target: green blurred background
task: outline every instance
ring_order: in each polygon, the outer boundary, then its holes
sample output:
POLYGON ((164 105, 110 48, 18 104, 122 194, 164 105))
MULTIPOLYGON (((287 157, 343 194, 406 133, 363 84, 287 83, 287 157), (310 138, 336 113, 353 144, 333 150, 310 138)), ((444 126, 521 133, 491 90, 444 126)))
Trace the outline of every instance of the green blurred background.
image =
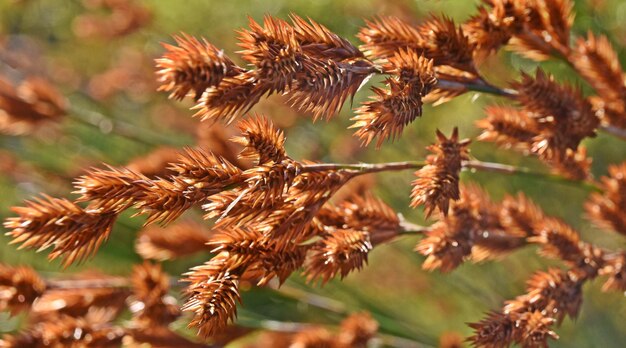
MULTIPOLYGON (((119 166, 162 145, 182 147, 194 143, 193 129, 198 120, 191 118, 190 104, 167 100, 167 94, 156 92, 153 60, 163 52, 160 42, 172 42, 171 35, 183 32, 204 37, 236 59, 236 29, 246 26, 248 16, 260 21, 265 13, 285 18, 291 13, 308 16, 358 44, 354 36, 367 19, 380 15, 393 15, 418 24, 432 13, 463 21, 476 12, 477 1, 457 0, 357 0, 279 1, 148 0, 135 2, 150 11, 148 24, 127 35, 109 39, 81 35, 79 16, 89 10, 89 1, 65 0, 41 0, 19 1, 4 0, 0 2, 0 72, 15 78, 32 75, 46 76, 56 84, 71 103, 72 110, 59 127, 46 129, 33 136, 0 136, 0 150, 17 161, 18 175, 8 169, 0 175, 0 217, 12 216, 8 208, 42 192, 58 197, 71 197, 71 179, 81 174, 81 169, 106 163, 119 166), (125 72, 123 82, 104 76, 114 68, 125 72)), ((407 237, 372 251, 368 268, 341 281, 333 281, 324 287, 307 285, 295 274, 287 283, 288 295, 270 289, 251 290, 244 294, 244 306, 240 313, 240 324, 255 326, 263 319, 337 324, 347 311, 369 310, 380 323, 382 332, 404 337, 434 347, 443 332, 472 333, 465 323, 480 320, 486 311, 500 308, 503 301, 524 293, 524 282, 532 272, 561 264, 538 257, 532 247, 521 250, 500 261, 464 265, 450 274, 428 273, 420 269, 423 257, 412 251, 418 237, 407 237), (317 309, 293 299, 299 291, 321 295, 342 304, 334 310, 317 309)), ((352 113, 348 104, 331 122, 312 122, 310 117, 284 107, 280 96, 264 100, 253 110, 265 113, 286 129, 288 151, 293 158, 337 162, 379 162, 423 159, 437 127, 447 134, 457 125, 463 137, 474 137, 479 133, 472 123, 481 117, 484 105, 507 103, 498 97, 469 93, 441 106, 425 106, 423 117, 407 127, 401 139, 380 148, 359 148, 359 143, 346 128, 352 113)), ((561 217, 581 231, 584 239, 613 249, 626 247, 625 239, 595 228, 583 219, 582 206, 588 192, 583 188, 550 183, 536 179, 478 173, 462 173, 463 180, 479 182, 497 200, 507 193, 524 191, 550 214, 561 217)), ((557 331, 561 338, 553 347, 623 347, 626 342, 626 302, 622 293, 600 293, 601 280, 585 286, 583 307, 577 321, 567 319, 557 331)), ((93 259, 64 271, 58 262, 48 262, 45 252, 17 251, 6 236, 0 236, 0 263, 28 264, 51 275, 96 268, 107 273, 125 275, 140 258, 133 250, 134 239, 144 220, 125 214, 116 226, 110 239, 93 259)), ((584 35, 588 30, 608 35, 623 59, 626 42, 626 2, 615 0, 576 1, 574 35, 584 35)), ((422 211, 408 208, 411 172, 375 175, 375 192, 410 221, 424 223, 422 211)), ((504 50, 481 65, 481 70, 491 82, 501 86, 517 77, 520 70, 531 71, 539 65, 504 50)), ((597 177, 605 173, 608 164, 622 162, 626 157, 626 144, 602 134, 585 142, 593 161, 593 172, 597 177)), ((537 161, 488 144, 474 142, 470 150, 477 159, 546 169, 537 161)), ((582 85, 586 92, 591 91, 564 63, 553 61, 540 64, 561 79, 582 85)), ((207 259, 208 255, 164 264, 168 272, 176 276, 207 259)), ((0 332, 15 330, 18 321, 0 313, 0 332)), ((366 99, 369 94, 366 87, 355 96, 354 106, 366 99)))

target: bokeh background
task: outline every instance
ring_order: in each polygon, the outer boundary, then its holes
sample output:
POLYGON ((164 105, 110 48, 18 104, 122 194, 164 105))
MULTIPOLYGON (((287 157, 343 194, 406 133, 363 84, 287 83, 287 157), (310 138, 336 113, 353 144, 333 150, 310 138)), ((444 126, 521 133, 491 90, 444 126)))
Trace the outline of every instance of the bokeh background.
MULTIPOLYGON (((69 110, 62 120, 23 135, 0 135, 0 218, 11 216, 10 207, 41 193, 71 198, 71 181, 90 166, 124 165, 163 146, 178 148, 204 141, 210 144, 214 132, 191 117, 190 103, 168 100, 165 93, 156 92, 154 60, 163 52, 160 42, 173 42, 171 35, 182 32, 205 37, 237 60, 236 29, 247 26, 248 15, 258 21, 267 13, 284 19, 292 12, 319 22, 356 43, 355 35, 366 19, 389 14, 417 24, 432 14, 443 14, 461 22, 476 12, 477 0, 334 0, 298 1, 136 0, 132 19, 102 7, 100 0, 1 0, 0 5, 0 76, 13 82, 37 75, 50 81, 69 102, 69 110)), ((423 257, 412 250, 419 237, 407 237, 374 250, 365 269, 324 287, 306 284, 301 277, 293 275, 282 290, 252 289, 244 293, 244 305, 239 314, 239 324, 257 327, 270 320, 335 324, 349 312, 368 310, 381 323, 381 332, 407 338, 424 346, 437 346, 441 336, 451 332, 466 336, 472 333, 465 323, 480 320, 486 311, 500 308, 503 301, 524 293, 524 282, 532 272, 561 264, 538 257, 533 247, 524 248, 497 262, 463 265, 450 274, 428 273, 420 269, 423 257), (322 295, 321 308, 300 300, 322 295)), ((379 149, 362 147, 346 128, 353 113, 349 104, 331 122, 312 122, 311 117, 288 108, 278 96, 263 101, 252 110, 266 114, 287 131, 287 149, 293 158, 335 162, 375 162, 423 159, 437 127, 447 134, 457 125, 463 137, 474 137, 479 133, 474 126, 485 105, 508 102, 488 95, 469 93, 440 106, 425 106, 424 116, 405 129, 402 138, 379 149)), ((496 201, 505 194, 524 191, 550 214, 561 217, 579 229, 585 239, 610 248, 626 248, 625 239, 595 228, 583 218, 582 204, 589 192, 586 188, 551 183, 537 179, 484 173, 462 173, 462 180, 481 183, 496 201)), ((585 286, 583 306, 578 320, 567 319, 557 331, 561 338, 553 347, 623 347, 626 341, 626 299, 619 293, 600 293, 600 281, 585 286)), ((58 262, 48 262, 45 252, 17 251, 6 236, 0 236, 0 263, 28 264, 50 276, 94 268, 110 274, 127 275, 132 264, 142 261, 134 250, 134 240, 144 220, 125 214, 116 225, 111 238, 95 256, 83 264, 63 270, 58 262)), ((575 2, 574 35, 583 35, 589 30, 607 35, 622 58, 626 58, 626 2, 618 0, 588 0, 575 2)), ((412 222, 428 224, 421 211, 408 208, 412 172, 378 174, 370 178, 373 191, 412 222)), ((483 63, 480 70, 496 85, 503 85, 519 76, 519 71, 533 71, 539 64, 504 50, 483 63)), ((592 157, 594 176, 605 174, 607 165, 626 160, 626 143, 602 134, 585 142, 592 157)), ((489 144, 474 142, 470 149, 476 159, 545 169, 539 162, 489 144)), ((562 80, 581 85, 586 92, 590 90, 565 63, 550 61, 540 64, 562 80)), ((164 264, 168 272, 176 276, 211 256, 207 254, 164 264)), ((0 312, 0 333, 16 331, 23 320, 0 312)), ((367 85, 354 97, 354 106, 369 96, 367 85)), ((197 219, 199 212, 191 212, 186 218, 197 219)), ((184 319, 177 328, 184 330, 184 319)), ((381 82, 375 78, 369 85, 381 82)))

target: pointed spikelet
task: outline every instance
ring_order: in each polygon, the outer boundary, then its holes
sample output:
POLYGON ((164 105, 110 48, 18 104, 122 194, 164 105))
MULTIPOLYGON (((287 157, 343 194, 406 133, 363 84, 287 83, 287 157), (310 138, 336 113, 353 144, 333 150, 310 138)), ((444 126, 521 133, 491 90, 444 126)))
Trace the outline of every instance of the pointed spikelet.
POLYGON ((367 347, 369 342, 376 336, 379 326, 378 322, 367 312, 361 312, 352 314, 341 322, 340 329, 337 339, 339 347, 367 347))
POLYGON ((521 82, 514 83, 513 87, 518 91, 517 98, 523 109, 531 113, 531 117, 538 121, 539 134, 534 138, 532 151, 546 159, 559 161, 563 159, 567 149, 576 151, 580 143, 585 137, 594 137, 600 120, 593 111, 589 102, 582 97, 581 91, 577 88, 556 83, 553 77, 548 75, 541 70, 537 70, 535 78, 523 73, 521 82))
POLYGON ((245 146, 239 156, 240 158, 256 160, 259 165, 265 164, 269 162, 279 163, 287 157, 284 149, 285 138, 284 133, 280 130, 275 128, 273 123, 268 118, 261 116, 257 116, 239 122, 238 127, 244 136, 234 138, 233 141, 245 146))
POLYGON ((218 86, 208 88, 202 95, 198 102, 193 108, 196 112, 193 117, 198 117, 203 121, 209 121, 213 122, 220 121, 230 124, 237 117, 249 111, 269 90, 269 86, 260 81, 256 71, 246 71, 234 76, 224 78, 218 86))
POLYGON ((336 230, 313 248, 307 259, 307 263, 305 267, 308 281, 312 281, 319 278, 324 284, 337 275, 343 278, 352 271, 361 269, 367 261, 367 256, 372 247, 368 233, 351 230, 336 230))
POLYGON ((240 280, 236 275, 227 273, 217 277, 208 277, 204 279, 193 279, 186 291, 189 297, 181 309, 186 312, 192 312, 194 315, 188 327, 197 327, 200 335, 207 338, 220 333, 226 328, 227 324, 235 319, 237 302, 241 302, 238 286, 240 280))
POLYGON ((147 261, 142 264, 134 266, 131 278, 133 293, 129 307, 133 313, 133 319, 135 324, 142 327, 148 328, 156 326, 166 326, 175 320, 180 314, 175 298, 169 295, 170 282, 169 278, 163 271, 159 264, 152 264, 147 261))
POLYGON ((381 71, 370 62, 362 59, 349 62, 340 62, 329 60, 311 58, 304 62, 303 71, 298 74, 294 89, 288 92, 289 99, 288 103, 300 111, 313 113, 314 121, 324 116, 327 120, 339 112, 346 100, 353 97, 363 84, 375 73, 381 71))
POLYGON ((32 268, 25 266, 14 267, 2 264, 0 264, 0 311, 9 310, 12 316, 22 311, 26 311, 30 309, 33 302, 43 294, 47 287, 45 282, 32 268))
POLYGON ((606 292, 607 291, 611 291, 626 292, 626 252, 621 252, 606 258, 607 260, 607 265, 599 272, 603 275, 607 275, 609 277, 607 281, 603 284, 602 290, 606 292))
POLYGON ((321 326, 317 326, 313 325, 305 328, 292 335, 288 347, 318 347, 322 348, 330 347, 334 347, 336 341, 334 335, 326 328, 321 326))
POLYGON ((46 80, 39 78, 32 77, 26 78, 21 84, 16 85, 0 76, 0 134, 17 135, 24 135, 31 134, 46 125, 60 121, 67 112, 69 106, 67 101, 59 91, 46 80))
POLYGON ((239 52, 243 58, 257 68, 257 78, 269 87, 269 93, 282 93, 291 88, 294 79, 297 73, 302 70, 304 57, 293 27, 283 20, 266 15, 262 26, 249 17, 249 30, 240 30, 240 45, 243 49, 239 52))
POLYGON ((446 65, 465 72, 476 74, 476 70, 473 57, 475 48, 462 28, 457 26, 453 20, 444 16, 440 18, 434 17, 425 23, 419 26, 418 29, 422 37, 422 48, 420 52, 427 58, 433 60, 435 66, 446 65))
POLYGON ((497 348, 502 348, 509 347, 513 344, 517 344, 523 347, 548 348, 548 339, 559 339, 558 335, 550 329, 556 321, 541 311, 532 311, 534 312, 514 313, 509 313, 505 314, 496 312, 492 312, 484 319, 477 323, 470 323, 469 326, 474 329, 475 334, 467 339, 476 347, 497 348))
POLYGON ((110 311, 104 310, 96 310, 83 317, 75 318, 67 315, 61 316, 55 320, 45 321, 34 324, 32 328, 16 336, 5 336, 0 342, 3 348, 40 347, 117 347, 121 346, 125 331, 122 327, 115 326, 110 323, 111 317, 110 311))
POLYGON ((599 227, 615 231, 626 236, 626 163, 609 166, 609 175, 601 178, 601 185, 602 193, 592 193, 585 205, 588 217, 599 227))
MULTIPOLYGON (((58 320, 62 316, 81 317, 85 317, 90 313, 96 311, 105 311, 110 313, 111 317, 118 317, 116 316, 128 307, 126 301, 131 292, 124 288, 114 288, 110 287, 70 289, 54 288, 55 284, 63 284, 64 280, 52 280, 50 288, 33 305, 31 315, 33 320, 38 322, 58 320)), ((84 281, 87 283, 95 281, 101 281, 105 284, 110 284, 114 282, 122 282, 125 286, 127 283, 126 279, 110 277, 99 274, 86 274, 71 278, 68 282, 79 281, 84 281)))
POLYGON ((542 245, 541 254, 548 257, 559 259, 570 262, 575 266, 582 264, 584 255, 581 249, 581 244, 578 232, 560 220, 555 218, 546 218, 536 225, 535 236, 529 237, 528 242, 535 243, 542 245))
POLYGON ((324 210, 329 211, 335 215, 335 218, 328 221, 321 211, 322 216, 317 215, 324 224, 342 228, 342 226, 347 226, 351 229, 368 233, 373 246, 386 242, 397 236, 401 227, 401 220, 396 211, 386 204, 380 199, 369 194, 363 195, 355 195, 340 203, 336 206, 332 206, 326 205, 324 210))
POLYGON ((307 17, 308 21, 292 13, 290 16, 294 29, 296 37, 302 48, 304 54, 320 59, 329 59, 337 61, 345 61, 364 57, 362 52, 347 40, 334 33, 324 26, 307 17))
POLYGON ((356 110, 357 115, 351 119, 356 122, 349 128, 359 128, 354 135, 359 137, 366 146, 377 136, 377 147, 381 146, 384 140, 398 138, 405 126, 412 122, 422 114, 423 97, 427 95, 435 85, 437 81, 433 69, 433 61, 418 55, 413 51, 400 50, 392 57, 388 61, 385 67, 385 72, 394 75, 385 82, 389 89, 385 90, 376 87, 372 88, 375 94, 371 101, 366 102, 356 110))
POLYGON ((425 232, 426 238, 422 239, 414 249, 427 257, 422 266, 425 269, 431 271, 439 268, 442 272, 452 271, 467 259, 478 262, 490 259, 495 259, 526 244, 524 237, 506 230, 500 222, 499 213, 500 207, 491 202, 486 192, 475 186, 463 186, 460 191, 460 200, 452 202, 450 214, 442 218, 425 232))
POLYGON ((587 156, 587 149, 581 145, 576 151, 569 149, 566 150, 565 156, 562 161, 549 161, 548 164, 552 166, 553 172, 560 174, 569 179, 574 180, 583 181, 592 179, 591 168, 592 158, 587 156))
POLYGON ((491 8, 483 7, 479 7, 478 14, 472 17, 462 25, 463 30, 467 35, 471 44, 475 45, 476 49, 474 59, 481 61, 489 55, 495 52, 509 41, 512 35, 519 31, 522 23, 516 16, 516 12, 520 11, 515 4, 507 1, 490 1, 491 8))
POLYGON ((385 58, 392 57, 398 50, 405 49, 419 51, 423 40, 422 36, 418 28, 396 17, 381 17, 372 21, 366 21, 366 27, 362 28, 357 36, 364 44, 359 48, 370 58, 385 58))
POLYGON ((184 152, 180 153, 178 161, 171 164, 170 169, 177 174, 171 177, 184 182, 193 187, 197 190, 207 195, 222 191, 224 187, 237 183, 240 180, 241 170, 222 157, 198 148, 186 148, 184 152))
POLYGON ((411 195, 411 206, 416 207, 421 205, 425 206, 426 215, 430 215, 436 207, 446 216, 450 200, 459 200, 459 174, 462 167, 462 162, 469 159, 467 146, 471 143, 469 139, 459 141, 458 134, 458 129, 454 128, 453 132, 450 138, 446 138, 441 132, 437 131, 438 143, 427 147, 433 154, 427 157, 427 165, 414 173, 418 178, 412 182, 413 188, 411 195))
POLYGON ((193 94, 193 99, 197 101, 207 88, 218 86, 224 77, 232 77, 242 72, 243 69, 235 65, 232 60, 210 43, 203 38, 199 39, 184 33, 179 36, 174 36, 177 46, 167 44, 163 44, 167 52, 160 58, 156 60, 158 82, 160 82, 159 91, 171 92, 170 98, 181 100, 188 95, 193 94))
POLYGON ((512 148, 524 151, 529 151, 534 138, 538 133, 538 126, 535 119, 532 118, 528 112, 510 107, 498 106, 489 106, 485 108, 486 118, 481 120, 477 121, 476 126, 482 129, 482 133, 478 138, 479 141, 485 141, 494 142, 505 148, 512 148))
POLYGON ((541 227, 541 223, 546 217, 540 207, 522 193, 521 192, 515 197, 506 195, 501 205, 500 216, 500 221, 504 228, 511 234, 525 237, 529 237, 537 234, 537 230, 541 227))
POLYGON ((21 243, 20 248, 34 248, 41 250, 51 247, 54 247, 49 256, 50 260, 61 257, 65 266, 67 266, 75 261, 81 261, 88 257, 96 251, 104 240, 108 238, 117 216, 115 213, 102 212, 98 210, 84 209, 67 200, 43 196, 43 198, 25 202, 25 207, 14 207, 13 211, 20 216, 8 218, 3 227, 12 230, 6 233, 13 238, 12 244, 21 243))
POLYGON ((565 271, 557 269, 551 269, 546 272, 537 272, 527 281, 527 293, 507 302, 504 308, 505 313, 515 312, 519 313, 536 311, 545 311, 560 324, 566 315, 573 319, 577 317, 582 303, 582 285, 586 279, 571 271, 565 271))
POLYGON ((569 0, 550 0, 546 1, 512 1, 507 4, 512 17, 519 27, 514 36, 510 41, 510 46, 513 50, 530 59, 538 61, 543 61, 555 56, 568 57, 571 51, 569 42, 574 18, 572 13, 573 2, 569 0))
POLYGON ((147 177, 143 175, 125 168, 118 169, 107 165, 107 169, 103 169, 93 168, 84 175, 75 180, 74 185, 76 189, 73 193, 82 195, 77 201, 82 202, 95 201, 92 205, 95 208, 113 212, 120 212, 126 209, 142 198, 146 189, 150 181, 147 177))
POLYGON ((145 185, 142 197, 134 203, 139 210, 139 214, 148 214, 147 224, 158 222, 165 224, 170 223, 191 207, 202 202, 211 196, 225 190, 232 185, 239 185, 242 181, 241 170, 222 158, 198 149, 186 149, 177 162, 172 164, 170 169, 176 173, 168 179, 160 179, 148 181, 145 185))
POLYGON ((626 87, 624 83, 623 71, 617 54, 606 36, 595 36, 592 32, 588 32, 587 39, 579 38, 576 44, 576 52, 573 56, 574 58, 573 63, 578 72, 592 85, 599 95, 608 100, 612 100, 621 98, 626 95, 626 87))

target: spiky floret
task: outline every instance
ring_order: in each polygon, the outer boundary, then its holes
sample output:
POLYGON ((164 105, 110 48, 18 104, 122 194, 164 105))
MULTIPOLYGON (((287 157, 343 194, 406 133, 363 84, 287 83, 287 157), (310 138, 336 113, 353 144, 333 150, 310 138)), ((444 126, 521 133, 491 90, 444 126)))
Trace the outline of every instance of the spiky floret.
POLYGON ((366 102, 356 110, 357 115, 351 119, 356 122, 350 128, 359 128, 355 134, 367 145, 372 141, 374 137, 378 137, 377 146, 381 146, 383 141, 387 139, 394 139, 400 135, 405 126, 413 121, 422 114, 423 97, 427 95, 437 82, 433 68, 433 61, 420 56, 414 51, 400 50, 390 57, 384 67, 386 72, 393 75, 385 81, 389 89, 372 88, 375 94, 371 101, 366 102))
POLYGON ((576 151, 583 138, 595 136, 595 131, 599 124, 599 119, 593 111, 589 102, 583 98, 580 90, 571 86, 561 85, 554 81, 553 77, 548 75, 541 70, 537 70, 535 78, 523 73, 521 82, 514 83, 513 87, 518 91, 517 98, 524 110, 530 112, 530 116, 536 120, 539 132, 533 139, 532 151, 549 160, 561 161, 564 157, 567 149, 576 151))
POLYGON ((29 310, 34 301, 42 295, 47 287, 45 282, 32 268, 25 266, 14 267, 2 264, 0 264, 0 311, 9 310, 13 316, 19 312, 29 310))
POLYGON ((130 307, 133 312, 135 324, 147 328, 158 326, 168 325, 177 318, 180 314, 176 301, 168 292, 170 287, 169 278, 163 271, 160 265, 144 262, 144 263, 133 267, 133 271, 131 279, 133 290, 130 307))
POLYGON ((456 69, 474 74, 476 73, 476 69, 474 65, 473 53, 475 48, 464 31, 462 27, 457 26, 452 19, 445 17, 438 18, 434 17, 422 25, 418 29, 422 37, 422 51, 425 57, 433 60, 435 66, 445 65, 450 66, 456 69))
POLYGON ((592 193, 585 206, 589 218, 599 227, 615 231, 626 236, 626 217, 623 212, 626 208, 626 162, 619 165, 612 165, 608 167, 609 175, 601 178, 601 183, 602 193, 592 193))
POLYGON ((340 347, 366 347, 371 339, 375 337, 379 327, 378 322, 372 318, 372 316, 367 312, 361 312, 359 313, 355 313, 344 319, 341 323, 340 331, 337 340, 340 347))
POLYGON ((574 19, 572 12, 573 2, 569 0, 543 1, 509 1, 505 2, 507 11, 515 25, 514 36, 510 42, 512 49, 528 58, 539 61, 548 60, 552 55, 568 56, 570 52, 569 44, 571 27, 574 19))
POLYGON ((265 164, 269 162, 279 163, 287 157, 284 149, 285 138, 284 133, 280 130, 276 129, 273 124, 268 118, 258 116, 241 121, 238 125, 243 135, 232 139, 245 147, 240 154, 241 158, 257 160, 257 164, 265 164))
POLYGON ((305 266, 308 281, 320 279, 324 284, 337 275, 343 278, 352 271, 361 269, 367 261, 367 256, 372 247, 368 233, 359 231, 349 230, 336 230, 313 247, 305 266))
POLYGON ((556 320, 539 311, 521 313, 515 313, 505 314, 497 312, 490 312, 486 318, 476 323, 470 323, 469 326, 474 329, 475 334, 467 339, 475 346, 489 348, 504 348, 516 343, 525 347, 548 348, 548 339, 558 339, 558 335, 550 329, 556 320))
POLYGON ((143 175, 125 168, 115 168, 108 165, 106 169, 93 168, 73 182, 76 189, 73 193, 80 194, 77 202, 86 202, 93 201, 93 207, 106 211, 115 212, 120 212, 126 209, 142 198, 150 180, 143 175))
POLYGON ((347 40, 339 36, 331 31, 326 27, 314 21, 310 17, 306 20, 292 13, 290 16, 294 29, 296 37, 302 48, 303 53, 316 58, 323 59, 330 59, 338 61, 343 61, 356 59, 364 57, 363 53, 356 47, 347 40))
POLYGON ((418 28, 396 17, 381 17, 372 21, 366 21, 366 27, 362 28, 357 36, 364 44, 359 48, 369 57, 374 58, 383 58, 392 57, 398 50, 407 49, 418 51, 421 49, 422 35, 418 28))
POLYGON ((289 103, 300 111, 311 112, 316 120, 323 116, 328 120, 339 111, 347 99, 353 96, 359 89, 378 69, 371 62, 362 59, 346 62, 336 61, 329 59, 310 59, 305 62, 303 71, 297 77, 295 88, 289 92, 289 103))
POLYGON ((157 79, 160 84, 158 90, 170 92, 170 98, 181 100, 193 92, 193 99, 197 101, 207 88, 219 85, 224 77, 231 77, 243 72, 243 69, 235 65, 233 61, 221 51, 203 38, 199 39, 182 32, 180 36, 174 36, 177 46, 163 43, 164 48, 168 51, 160 58, 156 59, 157 73, 157 79))
POLYGON ((600 270, 600 274, 605 275, 609 275, 607 281, 603 284, 602 291, 613 291, 626 292, 626 252, 622 252, 606 257, 606 263, 604 268, 600 270))
POLYGON ((203 268, 199 265, 193 272, 188 280, 191 284, 188 287, 186 291, 189 297, 181 309, 184 311, 193 312, 194 316, 189 325, 190 327, 194 326, 199 328, 199 335, 209 337, 223 331, 229 322, 235 319, 237 311, 236 307, 237 302, 241 302, 238 286, 239 286, 239 279, 237 275, 227 272, 219 276, 215 276, 210 272, 204 277, 202 277, 203 268))
POLYGON ((381 200, 370 194, 360 195, 355 194, 336 204, 327 204, 322 207, 316 218, 326 228, 347 228, 369 234, 371 242, 373 246, 383 243, 392 239, 397 236, 401 227, 401 222, 400 218, 395 211, 381 200))
POLYGON ((513 148, 525 151, 529 151, 532 145, 533 140, 539 132, 537 122, 534 118, 532 118, 529 112, 510 107, 498 106, 489 106, 485 108, 486 118, 481 120, 477 121, 476 125, 483 130, 477 140, 494 142, 503 147, 508 148, 513 148))
POLYGON ((459 141, 458 134, 458 129, 455 127, 450 138, 446 138, 444 134, 437 130, 438 143, 427 147, 433 154, 427 157, 427 165, 415 172, 417 179, 413 181, 413 185, 411 206, 416 207, 421 205, 425 205, 426 212, 429 216, 436 207, 446 216, 450 200, 459 200, 459 174, 462 167, 462 162, 469 159, 468 146, 471 140, 467 139, 459 141))
POLYGON ((209 87, 202 95, 197 105, 192 108, 198 111, 193 115, 198 117, 203 121, 222 121, 226 123, 231 123, 236 117, 249 111, 269 90, 270 86, 260 81, 256 71, 246 71, 234 76, 224 78, 218 86, 209 87))
POLYGON ((96 209, 84 209, 65 199, 54 198, 44 195, 43 198, 27 201, 24 207, 14 207, 13 211, 20 216, 7 219, 4 224, 5 228, 12 230, 6 234, 13 238, 12 244, 21 243, 20 248, 34 248, 42 250, 53 246, 53 251, 49 254, 49 259, 61 258, 66 266, 75 261, 83 260, 96 251, 103 241, 107 239, 117 216, 117 214, 96 209))
POLYGON ((538 272, 531 277, 527 283, 527 293, 518 297, 514 300, 506 302, 503 312, 508 313, 515 312, 520 313, 538 311, 545 311, 560 324, 566 315, 575 319, 579 312, 582 301, 582 284, 588 279, 583 275, 573 271, 565 271, 557 269, 549 269, 548 272, 538 272))
POLYGON ((624 86, 623 70, 617 54, 606 36, 595 36, 592 32, 588 32, 587 38, 579 38, 576 43, 576 52, 573 56, 573 63, 578 72, 592 85, 599 95, 608 100, 613 100, 621 98, 626 95, 626 86, 624 86))
POLYGON ((257 78, 269 86, 269 93, 277 92, 281 93, 291 88, 295 76, 303 67, 304 56, 293 27, 283 20, 268 16, 264 17, 262 26, 249 17, 249 24, 250 30, 240 30, 240 44, 243 49, 239 52, 245 60, 249 62, 257 68, 256 73, 257 78))
POLYGON ((19 335, 5 337, 0 343, 4 347, 10 348, 29 347, 116 347, 121 345, 125 330, 110 323, 110 312, 106 310, 98 310, 92 312, 85 316, 77 318, 65 315, 61 316, 55 320, 44 321, 37 323, 30 329, 19 335))
POLYGON ((4 78, 0 77, 0 133, 12 135, 24 135, 32 133, 44 125, 48 125, 54 122, 59 122, 66 113, 69 106, 67 101, 59 91, 46 80, 39 78, 28 77, 18 85, 8 81, 4 78))

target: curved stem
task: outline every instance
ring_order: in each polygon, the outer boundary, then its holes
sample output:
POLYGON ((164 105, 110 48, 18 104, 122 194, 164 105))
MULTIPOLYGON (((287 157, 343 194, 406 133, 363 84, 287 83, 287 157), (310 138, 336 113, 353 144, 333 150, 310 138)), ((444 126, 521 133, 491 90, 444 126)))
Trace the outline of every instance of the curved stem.
POLYGON ((463 168, 473 171, 489 172, 502 174, 526 176, 555 182, 568 185, 573 185, 579 187, 581 186, 588 189, 596 191, 602 191, 593 183, 588 181, 571 179, 560 175, 549 173, 542 173, 533 171, 525 167, 519 167, 497 163, 477 161, 467 161, 463 163, 463 168))
POLYGON ((614 136, 619 138, 623 140, 626 140, 626 129, 620 128, 613 125, 603 125, 598 128, 600 129, 606 133, 614 136))
POLYGON ((373 164, 369 163, 349 164, 328 163, 304 165, 302 171, 305 172, 314 172, 334 170, 354 170, 360 172, 361 174, 381 172, 384 171, 396 171, 410 169, 419 169, 426 165, 426 162, 422 161, 404 161, 402 162, 397 162, 379 163, 373 164))
POLYGON ((469 83, 439 79, 437 83, 436 87, 443 89, 461 90, 465 90, 488 93, 489 94, 510 98, 514 98, 517 93, 515 90, 509 89, 504 89, 490 84, 483 80, 476 80, 469 83))
MULTIPOLYGON (((472 172, 476 171, 497 173, 511 175, 520 175, 569 185, 573 185, 596 191, 601 191, 594 183, 586 181, 572 179, 552 173, 537 172, 525 167, 519 167, 498 163, 478 161, 477 160, 463 162, 463 168, 472 172)), ((373 164, 369 163, 349 164, 332 163, 316 164, 308 164, 303 166, 302 172, 315 172, 335 170, 351 170, 356 171, 360 174, 366 174, 387 171, 398 171, 410 169, 419 169, 428 164, 423 161, 406 161, 402 162, 397 162, 379 163, 373 164)))

